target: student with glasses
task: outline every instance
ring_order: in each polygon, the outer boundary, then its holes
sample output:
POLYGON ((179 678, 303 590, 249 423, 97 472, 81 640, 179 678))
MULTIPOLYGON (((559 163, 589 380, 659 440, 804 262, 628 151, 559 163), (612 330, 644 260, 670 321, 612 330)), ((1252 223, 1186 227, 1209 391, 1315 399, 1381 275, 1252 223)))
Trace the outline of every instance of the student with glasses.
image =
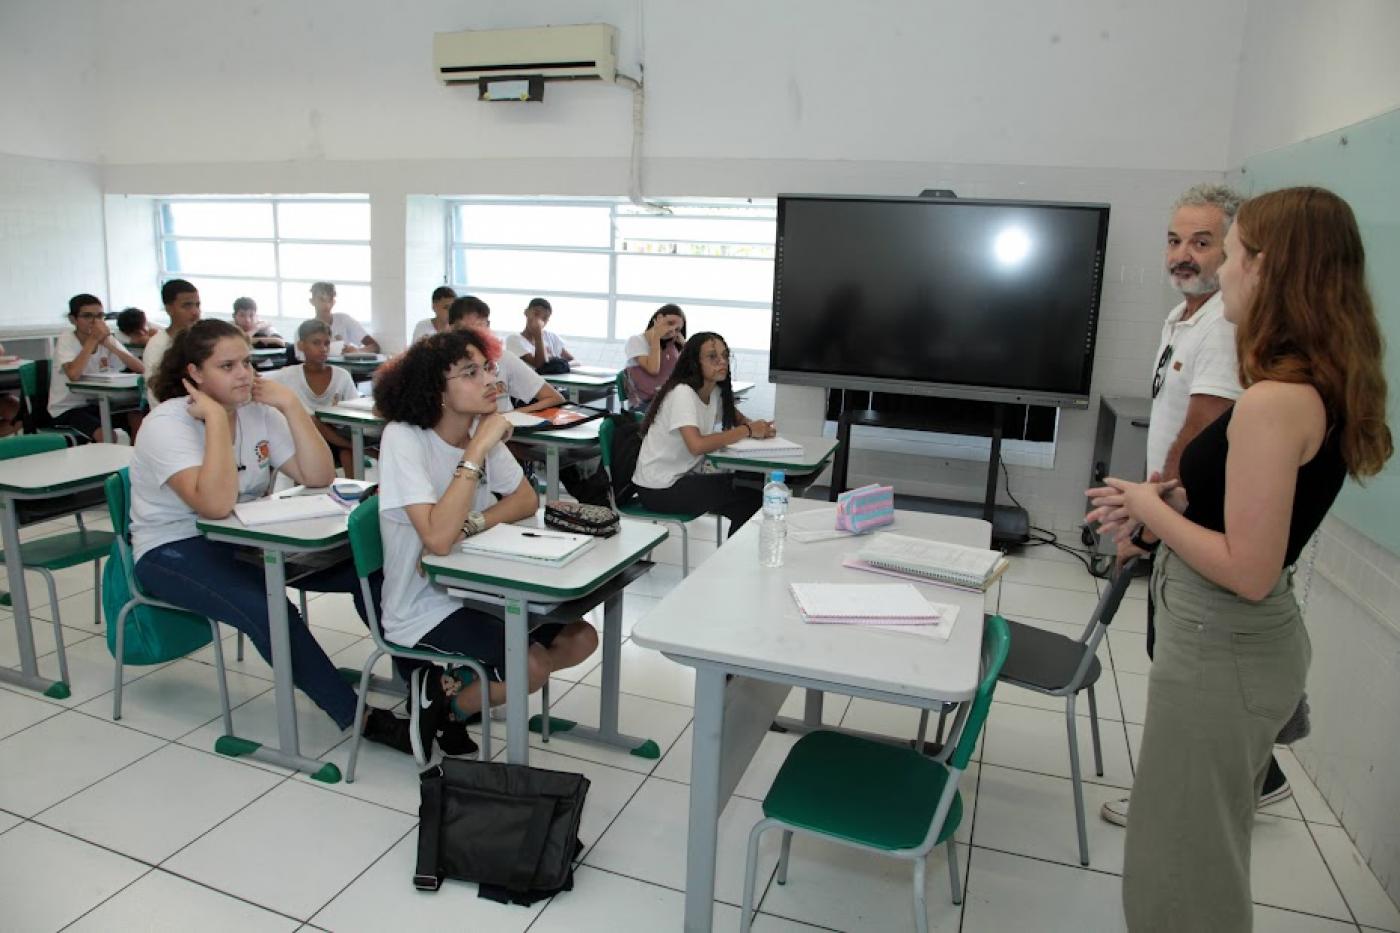
POLYGON ((715 512, 729 519, 731 536, 761 507, 761 492, 756 488, 736 485, 732 473, 706 469, 705 455, 745 438, 766 438, 776 435, 776 427, 767 421, 747 419, 735 406, 731 380, 729 348, 721 335, 704 331, 689 338, 680 353, 672 373, 656 395, 640 429, 643 439, 633 477, 642 504, 648 509, 661 512, 715 512))
MULTIPOLYGON (((58 337, 50 377, 48 413, 56 424, 72 428, 95 442, 111 442, 115 439, 103 436, 98 403, 80 398, 70 390, 69 383, 93 375, 118 373, 125 369, 138 374, 144 373, 144 365, 119 342, 106 323, 103 303, 93 295, 84 293, 70 298, 68 317, 74 328, 58 337)), ((140 424, 140 413, 132 411, 126 417, 133 436, 140 424)))

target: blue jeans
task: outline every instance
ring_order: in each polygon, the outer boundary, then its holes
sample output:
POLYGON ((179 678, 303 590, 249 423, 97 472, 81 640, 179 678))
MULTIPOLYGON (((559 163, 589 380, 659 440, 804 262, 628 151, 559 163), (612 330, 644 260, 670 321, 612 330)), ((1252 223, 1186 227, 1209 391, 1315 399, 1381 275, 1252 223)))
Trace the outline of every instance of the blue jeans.
MULTIPOLYGON (((149 595, 195 613, 231 625, 249 637, 258 653, 271 664, 270 632, 263 570, 257 565, 236 558, 237 547, 198 536, 162 545, 144 554, 135 566, 136 578, 149 595)), ((357 697, 309 631, 297 608, 288 600, 287 609, 294 684, 344 729, 353 725, 357 697)), ((357 612, 363 622, 367 617, 353 565, 348 561, 298 580, 294 587, 313 592, 352 592, 357 612)))

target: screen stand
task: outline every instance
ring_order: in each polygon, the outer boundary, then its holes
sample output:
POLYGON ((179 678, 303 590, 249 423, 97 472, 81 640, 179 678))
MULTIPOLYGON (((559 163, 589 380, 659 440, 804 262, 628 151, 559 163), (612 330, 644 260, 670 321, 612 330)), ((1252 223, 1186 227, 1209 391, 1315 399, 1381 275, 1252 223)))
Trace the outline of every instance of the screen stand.
MULTIPOLYGON (((985 496, 981 503, 955 500, 919 498, 915 501, 896 503, 900 507, 982 519, 992 523, 992 541, 997 544, 1020 544, 1030 540, 1029 515, 1023 507, 996 505, 996 490, 1001 464, 1001 448, 1004 431, 1005 405, 994 405, 991 429, 991 440, 985 496)), ((832 502, 847 488, 852 426, 865 426, 911 430, 935 430, 931 426, 868 410, 846 410, 841 413, 838 422, 839 445, 835 456, 829 497, 832 502)), ((908 500, 916 497, 898 496, 899 500, 908 500)))

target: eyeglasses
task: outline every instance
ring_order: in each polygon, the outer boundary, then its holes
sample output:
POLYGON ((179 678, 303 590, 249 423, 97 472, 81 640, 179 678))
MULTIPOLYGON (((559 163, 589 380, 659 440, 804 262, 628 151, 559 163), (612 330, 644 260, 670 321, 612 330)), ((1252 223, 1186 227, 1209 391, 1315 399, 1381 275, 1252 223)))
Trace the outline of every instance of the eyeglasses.
POLYGON ((76 315, 76 319, 92 321, 101 320, 105 318, 105 314, 102 312, 95 312, 91 313, 81 312, 76 315))
POLYGON ((1169 343, 1164 350, 1157 364, 1152 384, 1152 399, 1156 398, 1164 385, 1167 372, 1167 367, 1172 357, 1174 348, 1169 343))
POLYGON ((498 375, 498 365, 493 362, 488 362, 483 365, 468 363, 458 372, 454 374, 450 373, 445 377, 450 380, 455 378, 479 379, 484 375, 493 380, 498 375))

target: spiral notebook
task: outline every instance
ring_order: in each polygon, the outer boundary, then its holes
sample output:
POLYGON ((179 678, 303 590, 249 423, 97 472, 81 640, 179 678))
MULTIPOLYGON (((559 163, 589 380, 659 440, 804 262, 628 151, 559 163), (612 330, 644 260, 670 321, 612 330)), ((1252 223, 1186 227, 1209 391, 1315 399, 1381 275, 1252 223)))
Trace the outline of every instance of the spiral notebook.
POLYGON ((880 532, 858 552, 859 559, 875 568, 897 571, 924 580, 984 591, 1004 572, 1009 564, 1003 553, 989 549, 977 548, 880 532))
POLYGON ((930 604, 912 584, 858 584, 792 583, 789 588, 806 622, 896 625, 927 625, 939 622, 943 614, 938 607, 930 604))

